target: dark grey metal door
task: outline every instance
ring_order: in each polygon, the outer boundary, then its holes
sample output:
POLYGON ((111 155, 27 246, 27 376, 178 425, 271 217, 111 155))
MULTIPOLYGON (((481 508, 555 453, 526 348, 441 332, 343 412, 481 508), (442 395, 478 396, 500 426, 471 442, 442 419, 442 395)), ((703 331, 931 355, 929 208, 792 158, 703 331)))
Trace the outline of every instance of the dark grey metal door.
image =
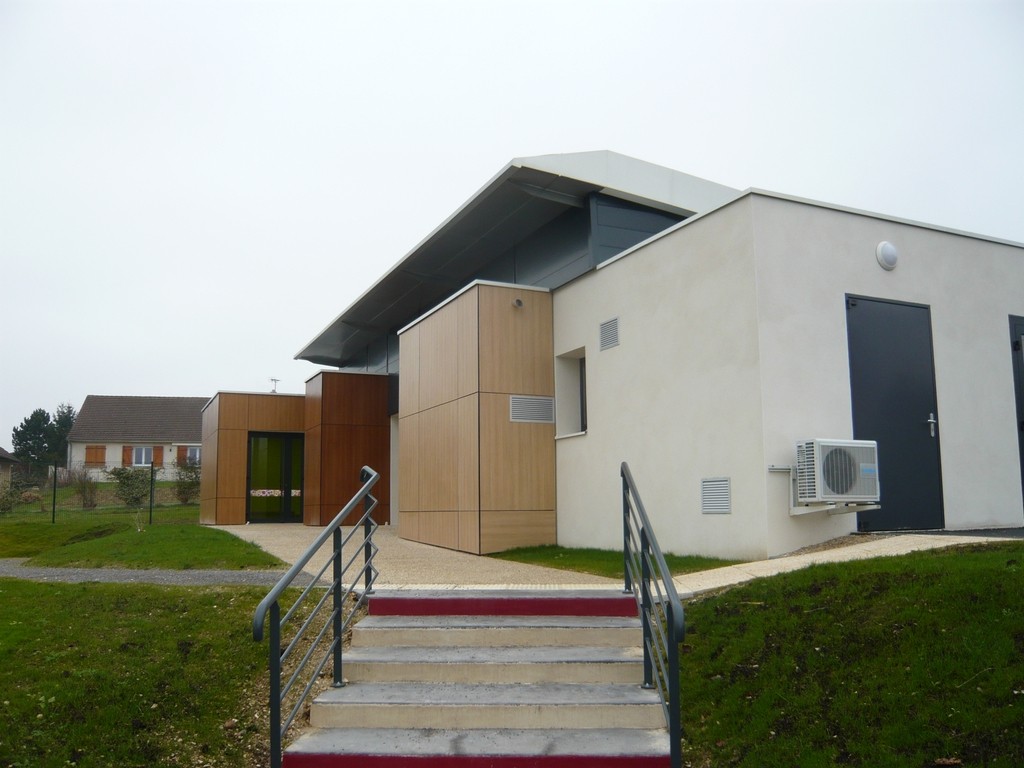
POLYGON ((1013 370, 1016 398, 1016 411, 1022 479, 1024 485, 1024 317, 1010 316, 1011 349, 1013 357, 1013 370))
POLYGON ((930 312, 928 307, 847 295, 847 319, 854 439, 877 440, 881 501, 880 510, 858 513, 858 529, 862 531, 940 529, 944 527, 940 464, 939 424, 936 398, 930 312))

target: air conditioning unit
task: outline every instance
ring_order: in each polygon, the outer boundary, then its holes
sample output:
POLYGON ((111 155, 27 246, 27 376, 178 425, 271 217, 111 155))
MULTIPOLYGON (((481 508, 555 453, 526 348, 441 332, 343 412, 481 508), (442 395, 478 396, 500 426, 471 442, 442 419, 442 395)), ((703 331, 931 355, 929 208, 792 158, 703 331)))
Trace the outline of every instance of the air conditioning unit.
POLYGON ((813 439, 797 442, 796 495, 798 504, 847 503, 874 503, 879 501, 880 495, 877 455, 877 445, 876 441, 851 440, 813 439))

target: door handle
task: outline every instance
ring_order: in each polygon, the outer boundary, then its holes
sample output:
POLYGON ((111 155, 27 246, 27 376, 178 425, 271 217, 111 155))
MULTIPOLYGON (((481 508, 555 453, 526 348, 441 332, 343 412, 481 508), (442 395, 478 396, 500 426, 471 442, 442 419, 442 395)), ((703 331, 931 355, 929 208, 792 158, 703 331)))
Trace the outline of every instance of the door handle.
POLYGON ((938 422, 934 413, 929 413, 929 419, 925 423, 929 424, 930 435, 933 439, 936 435, 936 426, 938 422))

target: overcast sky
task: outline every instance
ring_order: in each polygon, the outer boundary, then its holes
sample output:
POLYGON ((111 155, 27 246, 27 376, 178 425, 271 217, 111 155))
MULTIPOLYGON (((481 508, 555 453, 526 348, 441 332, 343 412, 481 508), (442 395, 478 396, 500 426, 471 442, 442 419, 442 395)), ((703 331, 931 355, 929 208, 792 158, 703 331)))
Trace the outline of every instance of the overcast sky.
POLYGON ((80 407, 87 394, 209 396, 220 390, 269 391, 276 376, 279 391, 299 392, 317 367, 292 358, 324 326, 515 156, 610 149, 742 189, 758 187, 1024 243, 1024 4, 1020 0, 747 2, 494 0, 410 2, 0 0, 0 446, 11 449, 11 430, 35 408, 80 407))

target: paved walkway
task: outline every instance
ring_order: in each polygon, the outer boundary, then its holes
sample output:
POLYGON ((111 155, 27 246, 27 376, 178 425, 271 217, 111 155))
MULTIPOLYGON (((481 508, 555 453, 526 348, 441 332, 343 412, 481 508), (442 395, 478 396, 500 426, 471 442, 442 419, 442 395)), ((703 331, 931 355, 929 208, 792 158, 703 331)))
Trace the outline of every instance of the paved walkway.
POLYGON ((153 569, 101 568, 48 567, 24 566, 25 558, 0 558, 0 577, 7 577, 44 582, 80 583, 89 582, 116 583, 141 583, 163 585, 198 586, 233 585, 272 587, 284 575, 284 570, 175 570, 153 569))
POLYGON ((674 581, 681 596, 690 596, 739 584, 759 578, 797 570, 813 564, 841 562, 907 554, 916 551, 1021 538, 1021 528, 1010 531, 990 532, 974 532, 964 535, 946 533, 924 534, 912 533, 876 535, 864 535, 864 541, 843 546, 720 568, 676 577, 674 581))
MULTIPOLYGON (((394 589, 449 589, 467 588, 482 589, 549 588, 591 588, 604 589, 619 584, 618 580, 478 556, 400 539, 393 527, 382 525, 373 536, 379 550, 374 562, 379 574, 376 587, 394 589)), ((221 526, 223 530, 251 542, 288 563, 295 563, 323 529, 296 524, 254 524, 241 526, 221 526)), ((362 542, 361 532, 355 532, 352 542, 362 542)), ((353 544, 353 555, 359 545, 353 544)), ((325 562, 321 557, 316 567, 325 562)), ((344 528, 344 535, 352 529, 344 528)))
MULTIPOLYGON (((380 575, 377 585, 382 588, 403 589, 488 588, 505 589, 528 588, 606 588, 622 583, 616 580, 481 557, 399 539, 392 527, 380 527, 375 535, 380 550, 376 562, 380 575)), ((961 534, 946 533, 865 535, 862 542, 684 575, 674 580, 681 596, 690 596, 805 567, 814 563, 837 562, 905 554, 909 552, 997 540, 1010 540, 1024 536, 1024 528, 1005 531, 974 531, 961 534)), ((225 526, 221 529, 254 543, 287 562, 295 562, 322 529, 293 524, 263 524, 240 526, 225 526)))
MULTIPOLYGON (((384 589, 608 589, 622 583, 618 580, 483 557, 403 540, 389 526, 379 528, 374 538, 380 550, 375 561, 379 572, 377 587, 384 589)), ((999 531, 977 531, 958 533, 864 535, 863 540, 834 547, 680 576, 674 580, 681 596, 692 596, 776 574, 796 570, 815 563, 837 562, 905 554, 913 551, 992 541, 1024 538, 1024 528, 999 531)), ((24 566, 21 558, 0 559, 0 577, 13 577, 40 581, 148 583, 175 585, 240 585, 273 586, 284 570, 181 571, 110 568, 45 568, 24 566)), ((255 544, 288 563, 295 563, 323 529, 294 524, 262 524, 221 527, 226 531, 255 544)))

